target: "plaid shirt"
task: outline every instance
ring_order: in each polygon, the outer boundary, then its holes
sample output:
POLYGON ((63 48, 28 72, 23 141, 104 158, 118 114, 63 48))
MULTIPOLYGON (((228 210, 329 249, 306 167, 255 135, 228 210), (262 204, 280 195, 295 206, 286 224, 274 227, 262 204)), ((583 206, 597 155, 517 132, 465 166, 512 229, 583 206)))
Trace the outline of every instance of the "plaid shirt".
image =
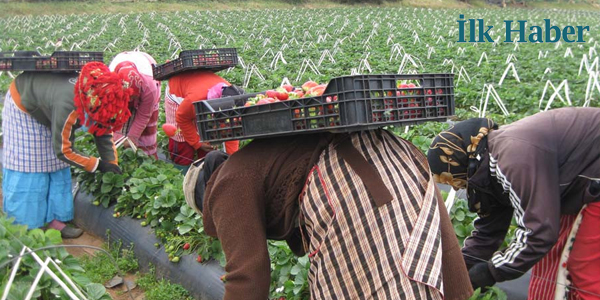
POLYGON ((6 95, 4 108, 2 114, 2 124, 4 139, 3 163, 5 168, 16 171, 23 172, 54 172, 69 167, 68 164, 58 159, 52 147, 52 135, 50 129, 37 121, 33 117, 19 109, 15 104, 9 91, 6 95))

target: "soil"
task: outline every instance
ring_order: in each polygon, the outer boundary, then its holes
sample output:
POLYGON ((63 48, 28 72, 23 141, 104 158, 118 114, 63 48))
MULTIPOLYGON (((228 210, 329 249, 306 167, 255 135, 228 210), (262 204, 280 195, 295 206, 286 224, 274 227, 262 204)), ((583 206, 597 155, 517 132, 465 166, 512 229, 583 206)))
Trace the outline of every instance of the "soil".
MULTIPOLYGON (((125 284, 122 284, 111 289, 106 288, 108 292, 114 300, 141 300, 145 299, 143 291, 139 288, 135 286, 128 294, 125 284)), ((93 246, 101 248, 103 244, 103 240, 86 232, 83 235, 76 239, 64 239, 63 242, 66 245, 84 245, 93 246)), ((80 257, 86 255, 94 255, 98 251, 90 248, 68 247, 67 251, 75 257, 80 257)), ((126 274, 124 280, 127 281, 135 282, 137 278, 134 274, 126 274)))

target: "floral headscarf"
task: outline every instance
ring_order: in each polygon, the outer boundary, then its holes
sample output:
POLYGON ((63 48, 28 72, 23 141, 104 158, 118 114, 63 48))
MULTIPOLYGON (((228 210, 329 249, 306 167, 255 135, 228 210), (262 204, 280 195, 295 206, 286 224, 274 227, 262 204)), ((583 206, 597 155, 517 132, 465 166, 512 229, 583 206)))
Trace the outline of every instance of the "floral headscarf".
POLYGON ((89 132, 97 136, 103 135, 119 129, 125 124, 131 114, 128 108, 128 104, 130 97, 135 91, 129 87, 129 82, 118 74, 110 71, 107 66, 99 62, 90 62, 84 66, 75 85, 74 92, 74 103, 78 114, 78 118, 82 126, 89 127, 89 132))
MULTIPOLYGON (((482 159, 481 155, 487 151, 487 135, 493 130, 498 129, 498 126, 492 120, 485 118, 473 118, 456 124, 451 128, 438 134, 434 139, 427 154, 429 164, 434 177, 435 182, 449 185, 456 189, 468 188, 467 184, 469 179, 476 171, 482 159)), ((469 205, 472 211, 479 211, 480 204, 474 203, 475 199, 469 199, 469 205)))

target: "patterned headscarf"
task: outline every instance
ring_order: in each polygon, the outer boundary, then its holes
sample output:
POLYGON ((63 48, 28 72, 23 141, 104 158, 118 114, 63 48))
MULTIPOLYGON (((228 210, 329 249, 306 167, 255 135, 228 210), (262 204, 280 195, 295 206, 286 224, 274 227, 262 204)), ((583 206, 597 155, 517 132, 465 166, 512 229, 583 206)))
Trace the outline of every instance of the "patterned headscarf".
POLYGON ((74 104, 79 115, 78 117, 82 126, 89 127, 89 132, 97 136, 103 135, 119 129, 125 124, 131 114, 128 108, 128 104, 130 97, 134 92, 129 86, 128 82, 118 74, 110 71, 107 66, 99 62, 90 62, 83 67, 75 85, 74 94, 74 104))
POLYGON ((473 175, 478 166, 481 159, 480 155, 487 149, 487 133, 499 127, 492 120, 485 118, 474 118, 458 123, 449 129, 438 134, 433 141, 427 154, 430 167, 436 182, 450 185, 458 189, 467 187, 467 182, 470 176, 473 175))
MULTIPOLYGON (((116 66, 114 72, 119 74, 123 78, 126 80, 129 85, 129 87, 133 89, 133 93, 132 96, 139 96, 141 92, 142 86, 142 79, 140 74, 135 64, 129 61, 123 61, 116 66)), ((133 97, 135 102, 136 103, 130 103, 130 106, 137 109, 139 102, 139 97, 133 97)))

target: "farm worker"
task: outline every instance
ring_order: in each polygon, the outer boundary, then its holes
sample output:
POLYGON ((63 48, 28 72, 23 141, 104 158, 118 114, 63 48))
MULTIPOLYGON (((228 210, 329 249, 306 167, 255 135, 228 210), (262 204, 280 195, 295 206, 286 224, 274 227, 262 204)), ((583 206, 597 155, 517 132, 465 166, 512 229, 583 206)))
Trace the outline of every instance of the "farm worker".
POLYGON ((16 223, 26 225, 30 228, 38 228, 49 222, 48 227, 60 230, 63 238, 75 238, 82 234, 82 229, 68 226, 64 223, 73 219, 73 196, 71 190, 71 175, 69 165, 84 169, 89 172, 121 172, 117 164, 117 155, 112 138, 112 131, 120 129, 130 116, 127 104, 134 90, 128 87, 130 82, 116 73, 110 72, 107 66, 99 62, 92 62, 85 65, 79 75, 75 73, 23 72, 13 80, 6 95, 2 123, 4 135, 3 174, 2 188, 3 192, 3 209, 9 217, 14 217, 16 223), (75 132, 78 128, 93 134, 100 158, 80 154, 73 148, 75 132))
POLYGON ((415 146, 385 130, 374 130, 347 134, 315 134, 254 140, 228 158, 219 151, 210 152, 205 158, 203 168, 197 175, 196 187, 185 185, 185 194, 194 196, 194 208, 203 213, 204 232, 219 239, 227 259, 226 269, 225 300, 242 299, 268 299, 271 279, 267 239, 285 240, 296 255, 308 255, 311 264, 308 276, 311 299, 467 299, 472 293, 467 271, 454 231, 439 192, 430 174, 425 155, 415 146), (202 195, 201 191, 205 178, 210 178, 202 195))
POLYGON ((574 288, 570 293, 578 299, 599 299, 600 287, 600 203, 600 108, 562 108, 536 114, 500 128, 492 121, 484 118, 472 119, 458 123, 450 129, 439 134, 434 140, 428 153, 428 160, 436 182, 448 184, 456 189, 467 188, 469 209, 479 215, 474 224, 475 229, 470 237, 465 240, 463 252, 474 288, 483 288, 499 282, 516 278, 533 267, 528 296, 531 300, 564 299, 564 284, 556 284, 569 274, 574 288), (496 252, 504 239, 513 217, 517 225, 514 238, 507 249, 496 252), (580 226, 574 226, 575 218, 580 215, 580 226), (560 257, 571 250, 567 260, 560 257))
MULTIPOLYGON (((137 51, 130 51, 118 54, 112 61, 109 66, 110 70, 128 78, 132 88, 136 90, 137 96, 132 96, 129 103, 129 108, 131 116, 127 123, 118 131, 114 132, 114 139, 118 140, 124 135, 140 149, 150 156, 157 158, 157 127, 161 86, 160 82, 153 79, 152 65, 157 63, 151 56, 146 53, 137 51)), ((125 146, 129 146, 126 141, 125 146)))
MULTIPOLYGON (((171 159, 177 167, 185 172, 197 156, 198 159, 203 157, 210 151, 215 149, 210 143, 201 141, 196 125, 196 113, 192 102, 203 100, 207 100, 210 92, 212 98, 220 98, 223 92, 223 87, 230 87, 227 91, 235 91, 235 87, 218 75, 211 71, 205 70, 191 70, 176 75, 170 78, 165 93, 165 105, 166 123, 176 125, 178 129, 176 134, 169 139, 169 151, 171 154, 171 159)), ((226 153, 231 154, 235 152, 239 149, 239 141, 225 142, 226 153)))

